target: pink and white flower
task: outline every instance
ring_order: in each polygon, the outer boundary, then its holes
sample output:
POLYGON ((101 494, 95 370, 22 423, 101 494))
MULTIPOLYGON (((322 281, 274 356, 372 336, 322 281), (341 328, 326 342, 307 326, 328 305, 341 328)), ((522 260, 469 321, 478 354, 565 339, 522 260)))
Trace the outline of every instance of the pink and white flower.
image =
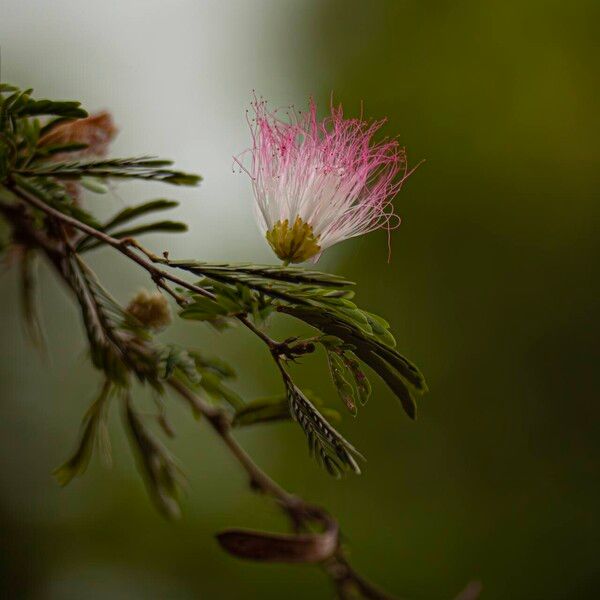
POLYGON ((237 159, 238 164, 250 175, 256 202, 256 212, 259 228, 279 258, 288 263, 316 260, 325 249, 339 242, 381 228, 392 229, 399 225, 400 219, 394 212, 392 201, 409 175, 405 151, 396 140, 385 139, 375 144, 373 137, 386 120, 368 122, 360 118, 344 118, 342 107, 331 106, 331 114, 322 120, 317 120, 317 107, 311 99, 308 113, 287 112, 287 120, 280 120, 276 111, 268 112, 265 100, 255 100, 252 105, 255 115, 249 121, 254 145, 247 151, 251 156, 250 166, 246 167, 237 159))

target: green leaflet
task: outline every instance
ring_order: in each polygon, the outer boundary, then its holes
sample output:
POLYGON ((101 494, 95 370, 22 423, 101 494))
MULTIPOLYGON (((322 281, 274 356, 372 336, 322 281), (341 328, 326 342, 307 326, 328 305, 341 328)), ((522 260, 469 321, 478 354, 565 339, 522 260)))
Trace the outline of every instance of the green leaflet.
POLYGON ((44 115, 61 117, 70 119, 88 117, 87 112, 82 108, 80 102, 72 101, 54 101, 45 99, 39 100, 33 100, 31 97, 32 89, 20 90, 16 87, 5 84, 1 84, 0 93, 9 93, 7 97, 2 97, 1 109, 3 118, 7 116, 16 119, 44 115))
POLYGON ((278 311, 291 315, 315 327, 327 335, 339 338, 362 361, 368 365, 380 375, 399 399, 407 415, 414 419, 416 415, 416 404, 405 381, 418 392, 421 393, 427 390, 424 378, 416 367, 394 349, 382 343, 378 337, 365 331, 356 323, 344 318, 338 313, 333 313, 306 306, 279 306, 278 311))
MULTIPOLYGON (((156 199, 126 208, 119 212, 106 222, 98 227, 101 231, 110 232, 112 236, 120 239, 142 234, 162 231, 163 232, 181 232, 187 230, 187 226, 182 223, 170 221, 164 221, 148 224, 141 225, 136 228, 125 229, 115 233, 111 233, 116 227, 142 216, 155 212, 172 208, 178 206, 178 202, 165 199, 156 199)), ((78 251, 84 251, 92 249, 101 245, 101 242, 91 236, 84 236, 78 246, 78 251)), ((82 179, 82 183, 87 180, 82 179)))
POLYGON ((96 229, 101 227, 99 223, 90 213, 74 203, 72 198, 61 184, 51 179, 37 178, 24 178, 17 175, 12 175, 18 186, 27 193, 32 195, 58 210, 96 229))
MULTIPOLYGON (((269 397, 258 398, 244 405, 236 411, 232 424, 235 427, 245 426, 262 423, 273 422, 292 419, 289 401, 286 395, 278 395, 269 397)), ((318 407, 322 415, 329 420, 334 420, 339 421, 340 416, 337 411, 322 406, 322 401, 306 391, 305 395, 310 398, 313 404, 318 407)))
POLYGON ((318 286, 339 288, 354 285, 353 282, 348 281, 336 275, 290 266, 256 265, 245 263, 217 264, 198 261, 183 260, 171 261, 166 259, 162 261, 169 266, 187 271, 199 276, 205 276, 215 280, 227 283, 242 283, 252 288, 261 284, 277 282, 285 282, 293 284, 313 284, 318 286))
POLYGON ((234 369, 222 359, 211 356, 207 356, 197 350, 188 350, 189 355, 194 359, 196 366, 200 373, 205 372, 205 371, 214 373, 222 379, 230 379, 235 378, 236 375, 234 369))
POLYGON ((88 114, 81 106, 81 102, 69 101, 33 100, 24 94, 12 105, 11 110, 20 117, 28 117, 40 115, 50 115, 69 118, 86 118, 88 114))
POLYGON ((333 351, 328 351, 327 356, 329 368, 333 382, 340 398, 354 417, 357 413, 357 408, 354 389, 347 379, 348 375, 348 370, 341 356, 333 351))
POLYGON ((199 385, 209 396, 216 400, 223 400, 229 404, 234 410, 237 410, 244 406, 244 404, 240 396, 226 385, 222 382, 222 378, 218 375, 210 371, 206 371, 202 373, 199 385))
POLYGON ((22 257, 19 263, 20 279, 20 292, 24 318, 27 332, 33 344, 39 347, 44 347, 44 338, 43 331, 40 320, 36 292, 35 261, 37 257, 34 251, 30 249, 25 249, 22 257))
POLYGON ((257 293, 241 283, 230 285, 204 278, 200 283, 206 290, 215 296, 215 300, 197 295, 192 295, 192 302, 180 311, 180 316, 185 319, 204 321, 218 321, 224 317, 232 317, 240 315, 251 314, 256 323, 260 323, 266 319, 273 309, 271 302, 262 293, 257 293))
POLYGON ((278 421, 291 419, 291 415, 288 401, 286 396, 279 395, 274 397, 259 398, 248 403, 241 407, 235 414, 232 425, 236 427, 268 422, 278 421))
POLYGON ((81 177, 80 182, 81 186, 91 192, 98 194, 104 194, 108 192, 108 188, 103 182, 96 178, 92 177, 81 177))
MULTIPOLYGON (((158 222, 145 224, 111 233, 111 236, 118 239, 123 239, 131 237, 135 237, 151 233, 171 233, 184 232, 188 229, 185 223, 173 221, 160 221, 158 222)), ((86 243, 81 243, 78 247, 78 251, 82 252, 91 250, 98 247, 102 246, 104 242, 90 237, 86 240, 90 240, 86 243)))
POLYGON ((196 351, 192 351, 173 345, 166 345, 159 353, 158 364, 159 376, 164 380, 183 377, 191 387, 202 390, 214 400, 224 401, 236 410, 245 405, 239 395, 226 385, 222 380, 234 377, 234 372, 227 364, 220 360, 207 358, 196 351))
MULTIPOLYGON (((35 153, 34 160, 46 160, 53 155, 74 152, 79 152, 88 148, 88 145, 84 143, 69 143, 65 144, 50 145, 35 149, 35 153)), ((36 137, 36 141, 40 136, 42 128, 40 128, 36 137)), ((29 121, 23 120, 22 123, 29 123, 29 121)))
POLYGON ((394 347, 396 346, 396 341, 391 333, 389 329, 389 323, 379 316, 366 311, 362 311, 370 327, 372 335, 378 339, 382 343, 387 346, 394 347))
POLYGON ((227 309, 216 302, 208 298, 200 296, 194 296, 194 301, 179 312, 179 316, 186 320, 210 321, 230 314, 227 309))
POLYGON ((176 207, 180 204, 176 201, 165 199, 156 199, 125 208, 114 216, 101 227, 103 231, 112 231, 116 226, 144 215, 158 211, 171 209, 176 207))
POLYGON ((65 486, 76 476, 82 475, 87 470, 95 445, 109 462, 110 458, 110 442, 107 434, 106 423, 109 401, 113 388, 108 380, 103 386, 99 395, 89 408, 83 419, 79 441, 76 449, 69 459, 54 471, 53 475, 61 486, 65 486))
POLYGON ((345 348, 343 342, 338 338, 323 336, 319 341, 324 345, 326 349, 329 368, 333 383, 336 387, 339 396, 354 417, 357 413, 357 402, 363 405, 367 402, 371 394, 371 385, 354 354, 349 349, 345 348))
POLYGON ((320 465, 328 471, 330 475, 339 478, 344 472, 351 471, 360 475, 360 469, 355 458, 362 458, 359 452, 335 430, 305 395, 291 380, 287 379, 286 383, 287 393, 290 409, 293 419, 299 423, 307 438, 310 455, 314 457, 320 465))
POLYGON ((196 186, 202 179, 199 175, 187 173, 166 168, 172 164, 170 161, 148 157, 135 158, 113 159, 86 161, 82 160, 51 163, 45 163, 39 166, 34 166, 16 171, 23 177, 54 177, 60 179, 71 179, 78 180, 84 177, 95 177, 101 179, 138 179, 168 183, 174 185, 196 186))
POLYGON ((174 376, 177 369, 193 384, 199 384, 201 377, 198 371, 196 362, 191 354, 185 349, 172 345, 167 345, 160 351, 158 361, 158 370, 160 378, 166 380, 174 376))
POLYGON ((126 398, 125 423, 127 427, 131 444, 136 454, 139 466, 144 476, 149 493, 156 505, 163 515, 169 518, 176 518, 180 516, 179 497, 183 477, 180 469, 169 452, 146 426, 140 415, 135 411, 130 398, 126 398))
POLYGON ((352 373, 354 385, 355 385, 359 402, 363 405, 367 402, 371 395, 372 389, 369 381, 361 367, 359 362, 355 357, 353 353, 346 351, 343 355, 343 360, 348 370, 352 373))
MULTIPOLYGON (((377 372, 397 396, 409 417, 416 418, 416 405, 411 390, 422 394, 427 389, 424 378, 416 367, 395 349, 396 342, 389 329, 389 324, 379 316, 361 309, 352 301, 353 291, 343 288, 349 283, 314 271, 304 278, 297 267, 266 267, 258 265, 214 265, 191 261, 164 261, 165 264, 185 270, 220 283, 220 287, 214 282, 215 291, 224 295, 227 289, 231 295, 234 281, 238 287, 241 281, 255 292, 271 298, 278 311, 297 317, 329 336, 340 340, 344 347, 342 352, 328 352, 328 362, 333 381, 340 397, 352 414, 356 414, 358 403, 364 404, 371 395, 371 385, 360 365, 361 360, 377 372)), ((243 308, 244 303, 238 300, 217 298, 217 303, 229 307, 228 315, 219 312, 219 316, 236 316, 235 307, 243 308)), ((200 311, 197 318, 206 319, 211 318, 200 311)))
POLYGON ((387 362, 374 352, 369 352, 368 359, 364 359, 366 363, 378 373, 398 398, 405 412, 411 419, 415 419, 417 410, 416 402, 408 387, 404 382, 402 376, 387 362))

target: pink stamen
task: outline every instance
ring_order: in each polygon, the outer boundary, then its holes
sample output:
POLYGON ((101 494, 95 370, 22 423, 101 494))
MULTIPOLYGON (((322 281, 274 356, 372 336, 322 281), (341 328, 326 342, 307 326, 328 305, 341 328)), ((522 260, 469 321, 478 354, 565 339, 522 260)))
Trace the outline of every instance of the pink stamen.
POLYGON ((268 112, 266 100, 255 98, 252 103, 255 119, 248 119, 252 135, 251 160, 247 168, 241 162, 242 154, 236 161, 251 178, 257 203, 259 224, 263 232, 270 230, 276 222, 287 219, 291 222, 298 216, 311 225, 323 249, 340 241, 381 228, 390 231, 400 225, 400 219, 394 212, 392 200, 414 169, 409 171, 405 152, 396 139, 384 139, 378 142, 372 140, 386 120, 368 121, 362 118, 362 102, 360 118, 344 118, 342 105, 335 106, 332 97, 329 116, 318 121, 316 104, 311 98, 308 112, 304 113, 289 107, 286 121, 281 120, 274 111, 268 112))

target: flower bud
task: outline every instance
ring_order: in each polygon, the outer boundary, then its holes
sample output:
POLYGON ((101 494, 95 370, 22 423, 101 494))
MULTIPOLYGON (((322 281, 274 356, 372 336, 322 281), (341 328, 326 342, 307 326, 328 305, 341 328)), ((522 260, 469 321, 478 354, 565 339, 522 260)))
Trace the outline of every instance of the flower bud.
POLYGON ((132 299, 127 308, 127 312, 145 327, 157 331, 163 329, 171 323, 171 313, 167 299, 159 291, 151 292, 145 289, 141 289, 132 299))

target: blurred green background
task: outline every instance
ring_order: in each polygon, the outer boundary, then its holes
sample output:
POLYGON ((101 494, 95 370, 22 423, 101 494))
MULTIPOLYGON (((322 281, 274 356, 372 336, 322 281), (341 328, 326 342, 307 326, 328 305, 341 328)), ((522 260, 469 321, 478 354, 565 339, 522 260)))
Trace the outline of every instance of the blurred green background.
MULTIPOLYGON (((393 593, 414 600, 451 598, 472 578, 483 581, 483 599, 594 599, 600 597, 599 524, 598 284, 599 234, 598 2, 286 1, 169 2, 124 0, 98 2, 3 0, 0 11, 3 80, 35 88, 39 96, 78 98, 90 109, 110 108, 121 129, 113 154, 161 153, 206 176, 198 190, 174 190, 123 184, 110 196, 87 199, 100 215, 126 203, 166 194, 184 200, 176 216, 191 222, 188 235, 146 240, 157 250, 169 247, 173 255, 215 260, 273 260, 253 224, 250 186, 244 176, 231 174, 231 157, 249 144, 244 115, 253 88, 276 104, 304 104, 311 93, 326 107, 331 92, 354 115, 364 100, 366 116, 389 116, 386 134, 400 133, 412 162, 427 158, 396 200, 403 225, 393 236, 393 260, 388 266, 385 232, 352 241, 328 251, 318 267, 357 280, 361 306, 389 317, 401 349, 425 371, 431 390, 421 401, 418 422, 410 423, 386 388, 377 383, 374 397, 355 420, 345 417, 340 429, 369 458, 362 476, 333 482, 308 459, 303 436, 293 424, 248 429, 239 437, 260 464, 286 487, 328 508, 341 519, 356 567, 393 593)), ((212 535, 227 526, 284 527, 276 509, 247 491, 245 480, 213 434, 175 402, 169 410, 178 434, 171 446, 190 477, 182 521, 166 524, 151 506, 132 462, 116 411, 111 422, 115 464, 109 471, 94 460, 86 476, 61 490, 49 475, 75 444, 80 418, 97 389, 98 377, 87 364, 77 311, 43 267, 39 284, 50 353, 41 357, 24 338, 14 273, 6 272, 0 281, 0 596, 43 599, 331 598, 332 590, 316 568, 255 565, 222 554, 212 535)), ((199 325, 178 322, 165 336, 225 355, 240 370, 236 390, 249 397, 278 392, 280 383, 261 345, 240 329, 220 336, 199 325)), ((146 279, 131 265, 103 250, 94 259, 95 268, 123 301, 146 279)), ((295 370, 304 384, 336 404, 321 356, 295 370)), ((274 332, 283 335, 294 329, 277 321, 274 332)))

